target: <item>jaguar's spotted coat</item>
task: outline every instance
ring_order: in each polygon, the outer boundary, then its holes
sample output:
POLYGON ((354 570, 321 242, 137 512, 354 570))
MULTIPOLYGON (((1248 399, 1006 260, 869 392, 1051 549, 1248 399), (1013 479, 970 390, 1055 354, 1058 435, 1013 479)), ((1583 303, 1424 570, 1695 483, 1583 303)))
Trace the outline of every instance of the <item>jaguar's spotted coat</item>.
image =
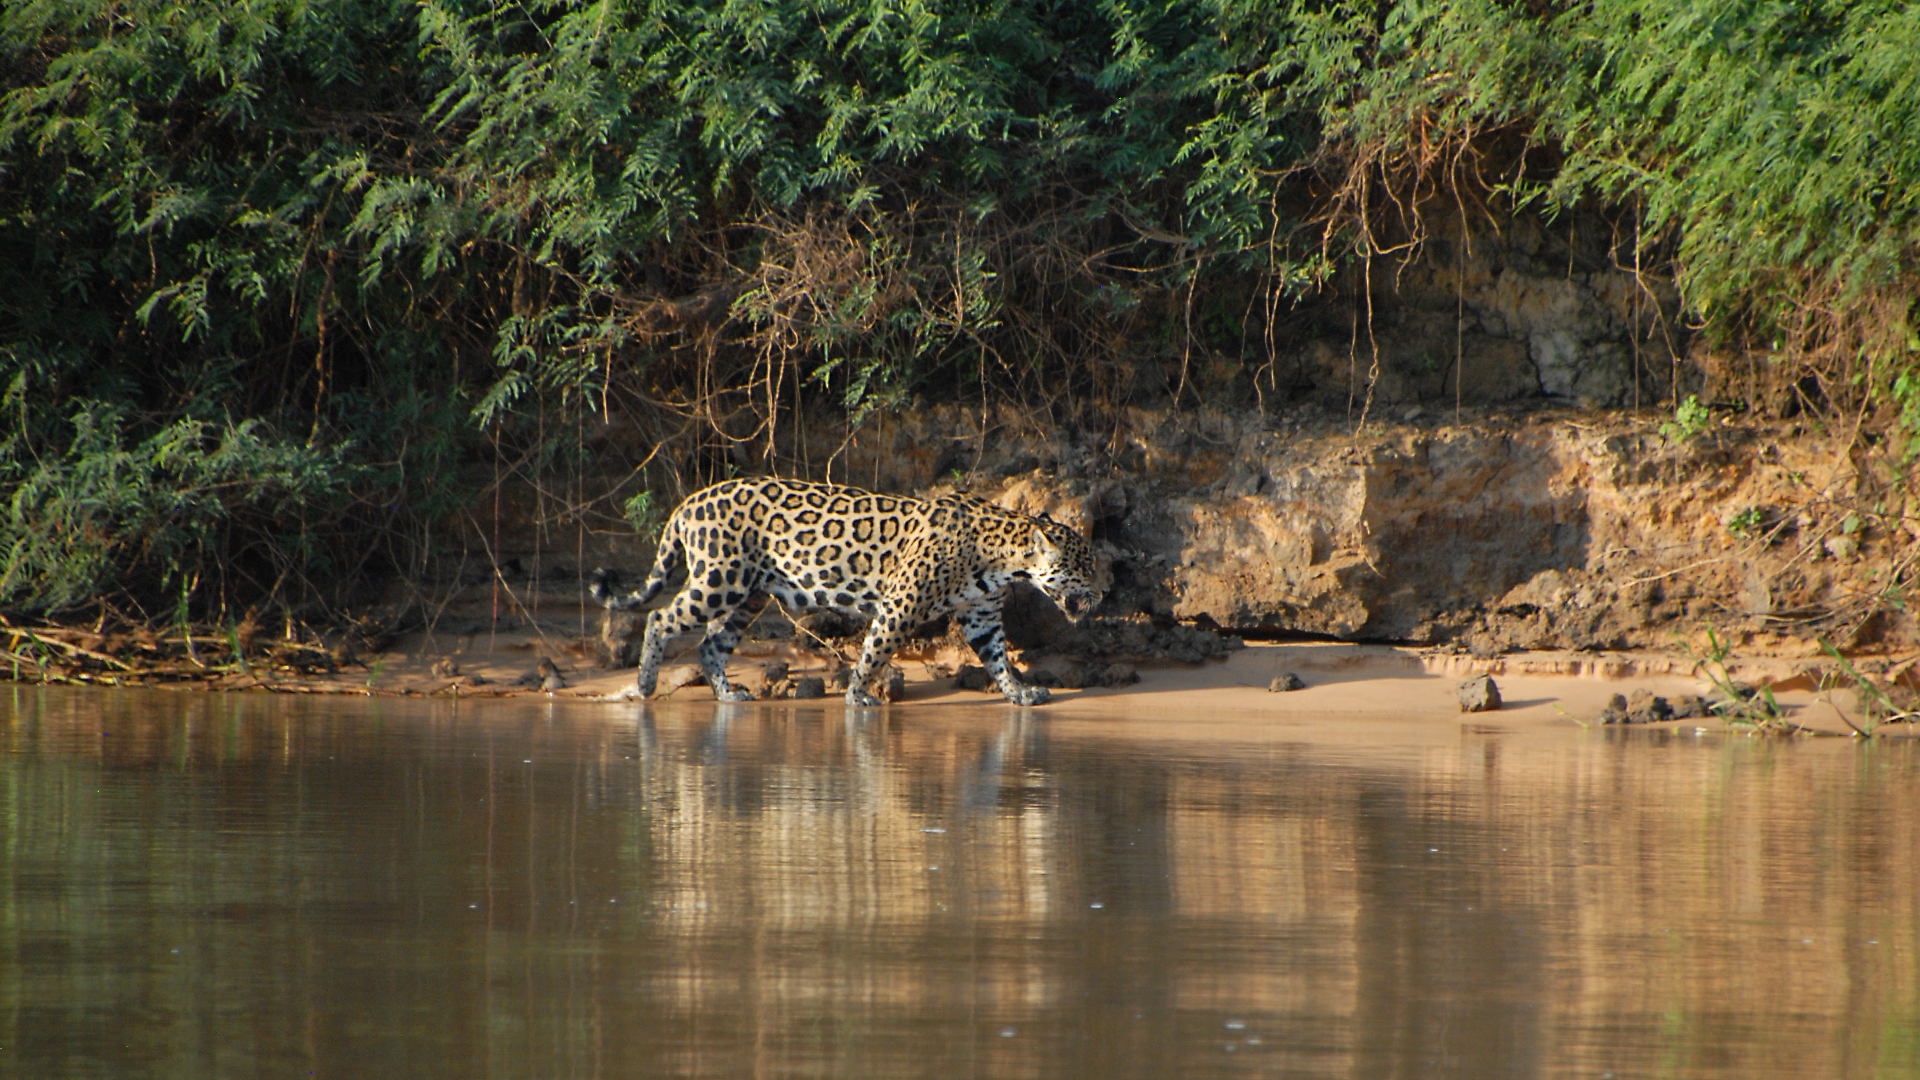
POLYGON ((881 495, 854 488, 778 479, 740 479, 695 492, 673 512, 663 532, 655 565, 643 589, 616 596, 613 574, 596 570, 591 588, 595 599, 613 610, 650 605, 679 563, 687 565, 687 582, 675 599, 649 616, 638 671, 638 692, 651 695, 669 639, 703 624, 707 632, 698 652, 703 673, 719 700, 744 702, 751 694, 730 684, 724 668, 759 600, 771 595, 793 616, 826 607, 872 619, 845 697, 850 706, 878 706, 869 687, 913 628, 930 619, 954 614, 986 669, 1009 700, 1025 706, 1047 702, 1049 690, 1021 682, 1008 665, 1001 604, 1013 579, 1028 579, 1077 620, 1098 602, 1092 551, 1086 539, 1063 524, 1006 510, 963 495, 928 499, 881 495))

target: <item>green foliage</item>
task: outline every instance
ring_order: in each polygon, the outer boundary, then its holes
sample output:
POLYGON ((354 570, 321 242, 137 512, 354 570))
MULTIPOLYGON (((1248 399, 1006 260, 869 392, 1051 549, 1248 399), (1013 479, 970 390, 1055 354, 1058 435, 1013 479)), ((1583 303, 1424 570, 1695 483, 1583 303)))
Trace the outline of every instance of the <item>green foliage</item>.
POLYGON ((661 503, 655 501, 652 491, 642 491, 623 502, 622 509, 625 519, 637 534, 649 542, 657 540, 666 523, 670 511, 661 503))
POLYGON ((1920 369, 1901 372, 1892 382, 1891 393, 1897 408, 1896 431, 1902 443, 1902 457, 1910 462, 1920 458, 1920 369))
POLYGON ((1546 125, 1572 151, 1556 182, 1562 197, 1590 189, 1643 204, 1647 228, 1677 233, 1676 266, 1692 304, 1704 314, 1749 313, 1762 320, 1755 329, 1790 329, 1807 285, 1825 286, 1842 303, 1911 278, 1916 224, 1920 222, 1920 147, 1910 135, 1920 121, 1920 10, 1906 4, 1775 5, 1742 0, 1610 0, 1564 14, 1545 25, 1559 75, 1535 97, 1546 125))
POLYGON ((1711 420, 1711 410, 1698 399, 1697 395, 1689 395, 1686 400, 1676 407, 1673 420, 1660 426, 1660 434, 1670 440, 1679 441, 1691 438, 1706 430, 1711 420))
POLYGON ((1246 315, 1308 298, 1348 257, 1382 251, 1389 205, 1417 240, 1423 216, 1478 205, 1560 210, 1595 205, 1630 223, 1643 272, 1676 280, 1695 319, 1716 342, 1751 343, 1773 386, 1833 405, 1866 403, 1920 432, 1913 351, 1920 194, 1920 12, 1876 0, 1780 6, 1741 0, 1601 0, 1571 7, 1322 0, 752 0, 558 0, 506 6, 451 0, 29 0, 0 8, 0 346, 18 413, 5 473, 17 548, 0 604, 68 605, 112 581, 187 582, 232 530, 175 535, 147 507, 198 508, 220 491, 210 522, 273 518, 247 535, 279 579, 330 555, 301 526, 325 508, 343 547, 412 566, 432 522, 457 517, 482 488, 465 466, 485 444, 496 458, 548 469, 561 451, 547 418, 602 415, 678 441, 656 470, 697 459, 696 429, 774 432, 788 401, 832 402, 852 423, 926 392, 998 393, 1045 402, 1115 384, 1109 368, 1205 346, 1231 356, 1262 336, 1246 315), (57 524, 86 521, 88 539, 56 542, 57 524))
POLYGON ((1781 735, 1792 734, 1802 729, 1789 721, 1769 686, 1753 687, 1734 679, 1728 662, 1732 659, 1732 645, 1721 638, 1711 626, 1706 631, 1707 647, 1702 653, 1689 644, 1685 649, 1695 662, 1695 674, 1706 679, 1716 689, 1715 700, 1709 707, 1727 726, 1746 728, 1762 733, 1781 735))
MULTIPOLYGON (((194 419, 181 419, 130 445, 123 414, 108 404, 84 401, 70 419, 72 434, 59 456, 36 457, 17 428, 4 446, 0 472, 10 496, 0 527, 6 562, 0 576, 0 605, 50 611, 91 603, 124 572, 144 570, 158 577, 159 589, 189 592, 234 546, 232 532, 249 518, 284 528, 340 499, 347 475, 337 455, 277 440, 258 420, 220 428, 194 419)), ((5 405, 19 408, 18 382, 5 405)))
POLYGON ((1815 403, 1885 405, 1886 371, 1912 372, 1914 319, 1920 308, 1920 143, 1911 134, 1920 123, 1920 7, 1872 0, 1783 5, 1741 0, 1609 0, 1545 9, 1468 0, 1449 5, 1398 4, 1384 10, 1377 28, 1360 20, 1373 6, 1354 5, 1330 46, 1320 45, 1302 67, 1353 72, 1350 92, 1325 108, 1330 149, 1350 160, 1403 162, 1426 147, 1425 168, 1484 167, 1469 145, 1483 131, 1517 128, 1538 145, 1499 174, 1499 191, 1556 212, 1591 205, 1618 208, 1636 263, 1671 276, 1709 341, 1743 356, 1753 371, 1738 392, 1780 401, 1797 394, 1815 403), (1452 139, 1457 151, 1432 151, 1452 139))
POLYGON ((1850 729, 1859 736, 1871 738, 1883 724, 1912 722, 1920 718, 1920 711, 1913 707, 1914 693, 1893 680, 1883 686, 1859 670, 1828 640, 1822 637, 1817 639, 1819 646, 1832 662, 1832 667, 1821 674, 1819 689, 1850 729), (1851 690, 1859 717, 1858 723, 1834 701, 1830 691, 1841 688, 1851 690), (1909 700, 1896 700, 1896 694, 1909 700))

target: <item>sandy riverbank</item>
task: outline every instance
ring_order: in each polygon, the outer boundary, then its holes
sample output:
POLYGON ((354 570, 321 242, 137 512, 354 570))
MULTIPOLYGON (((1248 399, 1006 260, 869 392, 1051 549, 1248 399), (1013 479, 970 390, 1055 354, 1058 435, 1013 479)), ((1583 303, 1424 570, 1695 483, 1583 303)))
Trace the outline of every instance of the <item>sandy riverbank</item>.
MULTIPOLYGON (((1324 643, 1251 644, 1224 659, 1198 664, 1139 665, 1140 682, 1124 687, 1056 690, 1045 711, 1065 718, 1204 725, 1229 721, 1243 731, 1249 722, 1291 723, 1343 719, 1366 724, 1431 725, 1448 732, 1459 722, 1506 727, 1591 723, 1599 717, 1611 696, 1641 689, 1670 698, 1708 694, 1714 687, 1687 656, 1661 653, 1520 652, 1488 660, 1397 647, 1324 643), (1491 673, 1506 703, 1495 713, 1462 714, 1455 689, 1464 678, 1491 673), (1306 688, 1277 694, 1266 689, 1276 674, 1296 673, 1306 688)), ((261 687, 318 692, 461 697, 539 696, 572 701, 633 701, 633 671, 600 669, 563 641, 516 635, 434 638, 423 635, 399 640, 388 652, 361 657, 362 664, 305 679, 298 686, 261 687), (543 656, 551 659, 565 685, 549 692, 529 685, 543 656)), ((1794 723, 1820 732, 1847 732, 1839 710, 1858 715, 1850 692, 1822 694, 1800 661, 1758 659, 1727 662, 1734 679, 1771 687, 1794 723)), ((914 712, 1001 704, 997 694, 954 689, 951 670, 971 657, 907 653, 896 659, 906 678, 904 698, 892 708, 914 712)), ((779 643, 747 642, 728 670, 735 683, 759 691, 765 664, 783 660, 795 675, 829 675, 835 661, 779 643)), ((695 678, 690 656, 662 668, 661 685, 672 702, 712 701, 711 691, 695 678)), ((1649 727, 1722 727, 1721 720, 1692 718, 1649 727)), ((839 708, 838 695, 830 692, 822 704, 839 708)), ((1054 666, 1044 657, 1031 660, 1035 669, 1054 666)))

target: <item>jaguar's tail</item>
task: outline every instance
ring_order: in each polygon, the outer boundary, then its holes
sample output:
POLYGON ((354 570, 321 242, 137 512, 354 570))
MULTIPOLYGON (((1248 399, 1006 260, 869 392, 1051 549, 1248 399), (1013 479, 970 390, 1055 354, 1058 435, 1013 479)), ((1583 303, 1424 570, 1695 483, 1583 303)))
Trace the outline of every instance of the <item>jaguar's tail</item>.
POLYGON ((590 577, 590 593, 596 601, 612 610, 628 610, 647 607, 659 596, 670 577, 684 561, 685 549, 677 530, 670 526, 661 539, 655 562, 648 579, 641 589, 618 595, 619 577, 618 572, 604 568, 596 569, 590 577))

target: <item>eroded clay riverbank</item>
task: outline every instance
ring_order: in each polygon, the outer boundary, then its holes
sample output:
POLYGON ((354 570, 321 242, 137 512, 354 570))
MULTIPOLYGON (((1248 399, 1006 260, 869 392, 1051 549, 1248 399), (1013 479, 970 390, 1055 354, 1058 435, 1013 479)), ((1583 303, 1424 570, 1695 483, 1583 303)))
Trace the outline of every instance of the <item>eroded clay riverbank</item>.
MULTIPOLYGON (((1484 659, 1437 649, 1319 642, 1253 642, 1201 663, 1142 659, 1120 664, 1132 677, 1116 686, 1073 686, 1077 657, 1031 652, 1022 659, 1028 676, 1055 685, 1053 700, 1035 715, 1127 725, 1178 727, 1190 738, 1209 730, 1236 739, 1264 731, 1269 738, 1293 738, 1304 723, 1323 737, 1338 730, 1323 721, 1351 721, 1353 738, 1450 739, 1460 723, 1505 730, 1603 724, 1610 698, 1641 690, 1673 702, 1715 698, 1729 682, 1767 690, 1782 707, 1782 719, 1806 733, 1847 734, 1863 715, 1859 694, 1828 666, 1781 658, 1732 659, 1716 664, 1674 653, 1531 651, 1484 659), (1495 678, 1504 701, 1497 711, 1463 714, 1457 691, 1459 683, 1484 673, 1495 678), (1286 674, 1297 675, 1302 689, 1277 693, 1271 685, 1286 674)), ((338 669, 280 681, 237 673, 182 685, 218 689, 442 699, 526 698, 573 702, 634 702, 634 672, 596 664, 591 641, 508 633, 467 637, 411 636, 338 669)), ((922 641, 895 657, 900 683, 887 715, 903 722, 981 707, 1011 709, 994 690, 961 689, 954 677, 973 657, 951 642, 922 641)), ((747 641, 729 667, 730 680, 759 694, 780 694, 745 707, 801 704, 790 696, 794 682, 818 678, 826 695, 808 704, 842 709, 833 676, 847 664, 843 654, 783 640, 747 641), (784 669, 785 682, 769 687, 769 665, 784 669)), ((712 703, 691 655, 682 655, 662 668, 662 702, 712 703)), ((1664 729, 1754 730, 1710 713, 1644 725, 1664 729)), ((1882 727, 1881 735, 1906 733, 1905 723, 1882 727)))
MULTIPOLYGON (((1916 463, 1899 449, 1807 421, 1712 417, 1682 429, 1665 410, 1586 411, 1540 402, 1450 410, 1414 409, 1361 429, 1347 413, 1310 400, 1283 410, 1126 408, 1074 420, 1013 409, 933 405, 873 416, 855 438, 782 451, 808 468, 730 459, 722 475, 772 471, 902 493, 955 490, 1078 525, 1094 542, 1109 581, 1100 616, 1179 622, 1251 636, 1299 634, 1450 649, 1486 658, 1513 650, 1656 651, 1706 647, 1705 631, 1745 656, 1815 658, 1829 646, 1894 667, 1920 653, 1920 629, 1904 600, 1920 572, 1920 504, 1914 501, 1916 463)), ((596 566, 643 578, 654 552, 645 535, 620 522, 557 528, 539 494, 507 485, 459 553, 425 575, 392 580, 366 607, 365 627, 380 635, 426 629, 453 637, 569 624, 580 637, 595 631, 581 581, 596 566)), ((1031 647, 1059 636, 1066 625, 1043 604, 1010 604, 1010 641, 1031 647)), ((631 455, 636 434, 608 425, 588 441, 608 461, 631 455)), ((690 461, 672 490, 653 493, 662 510, 715 473, 690 461)), ((631 495, 637 478, 607 474, 580 484, 631 495)))

